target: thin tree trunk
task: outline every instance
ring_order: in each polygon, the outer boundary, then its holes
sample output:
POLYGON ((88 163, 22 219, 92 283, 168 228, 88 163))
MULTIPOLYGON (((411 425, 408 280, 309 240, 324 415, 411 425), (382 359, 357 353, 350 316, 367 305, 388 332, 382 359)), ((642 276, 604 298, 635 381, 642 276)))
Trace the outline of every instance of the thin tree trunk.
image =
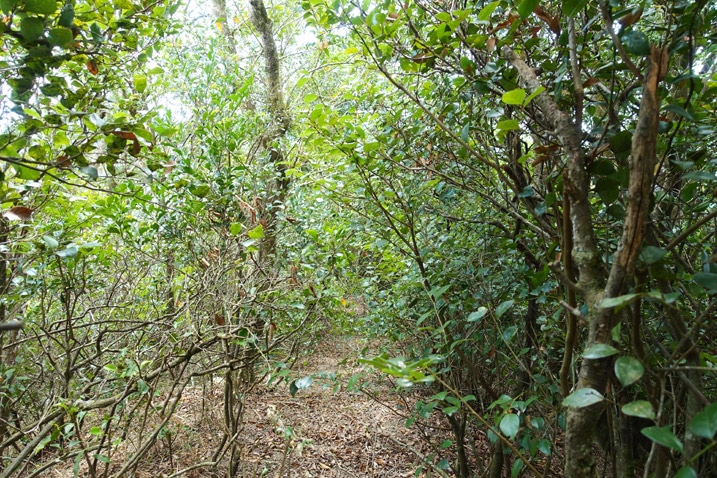
POLYGON ((285 174, 284 156, 277 143, 287 132, 292 122, 284 104, 280 68, 280 61, 273 32, 273 26, 262 0, 249 0, 251 22, 259 34, 262 43, 265 66, 267 93, 266 91, 267 106, 270 122, 268 130, 261 142, 266 146, 269 152, 269 158, 274 167, 276 175, 274 183, 270 188, 264 208, 265 212, 263 219, 264 237, 259 249, 259 263, 262 267, 268 264, 269 259, 276 249, 276 226, 277 212, 284 202, 288 185, 288 181, 285 174))
MULTIPOLYGON (((13 366, 15 357, 15 347, 11 345, 5 350, 5 344, 14 342, 14 333, 5 337, 5 332, 0 331, 0 366, 3 370, 13 366)), ((3 442, 8 432, 8 425, 10 421, 11 410, 9 406, 10 402, 10 397, 3 393, 0 397, 0 443, 3 442)), ((8 285, 8 252, 0 252, 0 299, 7 293, 8 285)), ((7 221, 4 217, 0 217, 0 244, 6 245, 8 237, 9 229, 7 221)), ((6 308, 5 301, 0 301, 0 324, 4 323, 6 318, 6 308)))
MULTIPOLYGON (((589 311, 585 319, 588 326, 588 346, 598 343, 609 343, 611 330, 617 320, 613 310, 599 306, 603 298, 616 297, 624 293, 633 281, 636 261, 642 247, 642 242, 648 215, 655 161, 659 103, 657 88, 667 69, 667 54, 660 49, 654 47, 648 60, 647 74, 643 82, 643 95, 636 132, 633 138, 627 211, 621 239, 606 282, 596 245, 589 196, 589 178, 581 145, 582 134, 579 126, 545 93, 538 94, 536 101, 563 147, 566 158, 566 179, 563 189, 570 203, 570 218, 573 224, 573 245, 572 256, 579 272, 578 286, 589 311)), ((567 420, 565 477, 570 478, 584 478, 598 475, 592 448, 595 430, 604 407, 601 403, 588 407, 567 409, 567 420)), ((584 359, 581 365, 577 388, 591 388, 604 394, 608 381, 612 361, 608 359, 584 359)), ((524 84, 533 92, 541 85, 534 71, 510 48, 504 47, 504 55, 516 69, 524 84)))
POLYGON ((232 30, 229 26, 227 9, 226 4, 226 0, 212 0, 212 4, 214 12, 215 20, 227 42, 230 52, 235 55, 238 53, 237 43, 232 30))

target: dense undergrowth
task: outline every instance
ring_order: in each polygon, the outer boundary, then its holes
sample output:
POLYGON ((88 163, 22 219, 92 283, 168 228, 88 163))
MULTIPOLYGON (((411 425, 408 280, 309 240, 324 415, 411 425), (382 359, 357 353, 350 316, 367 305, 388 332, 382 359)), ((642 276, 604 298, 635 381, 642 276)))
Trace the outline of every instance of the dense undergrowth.
MULTIPOLYGON (((717 289, 715 184, 716 8, 708 1, 625 2, 621 1, 359 2, 200 3, 3 0, 2 92, 0 262, 0 476, 42 476, 58 466, 86 476, 131 476, 170 436, 184 396, 204 384, 222 384, 211 406, 222 411, 208 459, 174 472, 240 476, 248 473, 242 446, 247 396, 261 384, 286 387, 292 395, 327 377, 294 374, 296 364, 325 334, 378 338, 391 346, 360 358, 402 388, 426 392, 403 413, 410 428, 441 417, 449 434, 431 453, 432 473, 460 476, 549 476, 557 466, 568 476, 707 476, 715 464, 717 422, 715 293, 717 289), (475 454, 476 435, 488 449, 475 454)), ((335 385, 358 390, 359 376, 335 385)))

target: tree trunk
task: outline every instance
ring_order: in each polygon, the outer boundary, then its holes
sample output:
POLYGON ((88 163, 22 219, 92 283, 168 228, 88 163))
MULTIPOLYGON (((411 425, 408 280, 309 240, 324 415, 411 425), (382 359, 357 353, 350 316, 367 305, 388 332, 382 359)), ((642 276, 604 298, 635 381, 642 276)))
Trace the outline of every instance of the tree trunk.
MULTIPOLYGON (((603 298, 616 297, 624 293, 631 284, 638 256, 642 249, 642 241, 648 216, 655 162, 659 104, 657 88, 667 69, 667 55, 663 50, 653 47, 643 83, 643 94, 636 131, 633 136, 628 193, 628 203, 622 236, 606 282, 596 245, 589 196, 590 179, 585 163, 585 156, 581 146, 582 134, 580 127, 563 112, 551 97, 543 91, 535 100, 543 112, 546 121, 561 143, 566 157, 566 171, 564 191, 570 203, 570 216, 573 226, 573 245, 572 256, 579 273, 578 287, 589 312, 585 320, 588 326, 587 346, 610 342, 610 332, 616 320, 613 310, 600 305, 603 298)), ((605 405, 599 403, 588 407, 567 409, 565 477, 584 478, 598 475, 592 448, 594 433, 605 405)), ((597 359, 584 359, 580 369, 577 388, 591 388, 603 394, 606 390, 612 362, 610 358, 597 359)), ((503 51, 506 58, 516 69, 520 78, 531 92, 541 86, 535 72, 511 48, 505 47, 503 51)))
POLYGON ((261 142, 269 150, 269 159, 273 165, 276 174, 274 183, 269 189, 264 207, 265 213, 263 217, 264 237, 259 250, 259 266, 264 266, 276 249, 276 224, 277 212, 284 202, 288 183, 285 173, 284 156, 276 142, 285 135, 291 124, 290 117, 284 104, 280 71, 280 61, 274 37, 272 23, 268 16, 263 0, 249 0, 251 22, 259 34, 262 43, 266 77, 266 87, 267 111, 270 118, 270 122, 268 130, 261 142))
MULTIPOLYGON (((658 85, 667 70, 667 55, 660 49, 653 47, 648 63, 647 72, 643 82, 643 95, 640 107, 638 122, 632 143, 627 211, 622 234, 602 297, 611 298, 625 293, 634 280, 635 265, 643 243, 643 238, 648 217, 656 155, 659 110, 658 85)), ((568 409, 567 418, 565 477, 578 477, 597 476, 592 450, 592 434, 603 405, 597 404, 589 407, 568 409)), ((616 316, 611 309, 600 307, 599 300, 589 301, 590 312, 588 318, 589 335, 588 346, 598 343, 609 343, 610 331, 616 324, 616 316)), ((612 363, 611 358, 595 359, 585 359, 581 366, 578 388, 591 387, 601 393, 605 391, 612 363)))
POLYGON ((229 49, 235 56, 238 52, 236 41, 233 31, 229 26, 227 9, 226 4, 226 0, 212 0, 212 4, 214 11, 215 20, 220 28, 228 44, 229 49))

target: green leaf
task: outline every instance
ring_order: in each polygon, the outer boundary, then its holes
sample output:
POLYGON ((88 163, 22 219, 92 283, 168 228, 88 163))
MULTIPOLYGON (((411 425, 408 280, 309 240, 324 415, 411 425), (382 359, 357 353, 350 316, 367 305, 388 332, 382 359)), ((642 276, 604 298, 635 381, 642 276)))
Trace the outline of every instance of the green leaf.
POLYGON ((640 258, 645 264, 650 265, 655 263, 662 259, 666 255, 668 251, 665 249, 653 246, 648 246, 640 253, 640 258))
POLYGON ((102 31, 98 23, 93 23, 90 27, 90 31, 92 38, 93 42, 97 44, 100 44, 104 42, 104 37, 102 31))
POLYGON ((41 239, 45 246, 50 249, 56 249, 59 245, 58 241, 55 239, 49 236, 44 235, 41 239))
POLYGON ((206 184, 202 184, 198 185, 192 185, 189 189, 191 193, 195 196, 199 198, 203 198, 207 196, 209 194, 210 190, 210 186, 206 184))
POLYGON ((431 397, 432 400, 436 400, 441 401, 445 400, 448 394, 446 391, 442 391, 432 396, 431 397))
POLYGON ((655 413, 652 405, 649 401, 641 400, 637 400, 626 404, 622 406, 621 410, 625 415, 639 417, 644 418, 655 421, 655 413))
POLYGON ((100 461, 106 463, 110 463, 110 458, 104 455, 100 454, 95 454, 95 456, 99 462, 100 461))
POLYGON ((605 298, 601 301, 600 306, 602 308, 607 308, 620 307, 625 305, 637 299, 641 295, 636 293, 630 293, 632 294, 627 294, 616 297, 609 298, 605 298))
POLYGON ((9 14, 11 13, 17 3, 17 0, 0 0, 0 8, 4 13, 9 14))
POLYGON ((468 142, 468 141, 470 137, 470 123, 468 123, 462 128, 461 133, 461 138, 464 142, 468 142))
MULTIPOLYGON (((470 59, 468 57, 462 56, 460 59, 460 64, 462 69, 469 74, 475 71, 475 63, 470 59)), ((456 86, 460 86, 458 85, 456 84, 456 86)))
POLYGON ((62 27, 70 28, 73 24, 75 13, 74 9, 74 5, 68 1, 62 9, 60 15, 58 19, 58 25, 62 27))
POLYGON ((292 398, 299 390, 303 390, 307 388, 312 384, 314 379, 313 376, 308 376, 295 380, 291 382, 289 387, 292 398))
POLYGON ((539 3, 540 0, 523 0, 517 7, 518 12, 522 19, 526 19, 533 11, 539 3))
POLYGON ((620 204, 612 204, 607 210, 608 215, 613 218, 622 221, 625 217, 625 211, 624 207, 620 204))
POLYGON ((98 177, 98 169, 92 166, 84 166, 79 168, 80 171, 91 180, 96 180, 98 177))
POLYGON ((627 153, 631 150, 632 134, 628 131, 622 131, 609 138, 609 143, 616 155, 623 153, 627 153))
POLYGON ((585 7, 589 0, 564 0, 562 4, 562 10, 565 15, 569 17, 573 17, 578 13, 585 7))
POLYGON ((56 46, 63 48, 67 47, 73 40, 73 33, 69 28, 61 27, 56 28, 52 28, 49 32, 48 39, 51 45, 56 46))
POLYGON ((611 177, 600 177, 596 182, 595 189, 601 200, 607 205, 611 204, 617 200, 621 190, 619 181, 611 177))
POLYGON ((693 278, 695 282, 704 287, 711 293, 717 291, 717 274, 713 273, 705 272, 699 272, 701 273, 694 274, 693 278))
POLYGON ((317 100, 318 99, 318 95, 311 93, 306 95, 305 95, 303 99, 304 103, 310 103, 317 100))
POLYGON ((504 415, 501 420, 499 426, 502 433, 511 440, 515 438, 519 430, 520 422, 519 418, 516 414, 510 413, 504 415))
POLYGON ((591 388, 581 388, 570 394, 562 401, 562 405, 566 407, 577 408, 581 408, 589 406, 604 400, 604 397, 598 391, 591 388))
POLYGON ((510 342, 510 340, 514 337, 518 330, 518 326, 511 326, 506 329, 503 333, 503 338, 506 343, 510 342))
POLYGON ((243 227, 242 223, 232 223, 230 227, 230 233, 233 235, 238 235, 242 232, 243 227))
POLYGON ((139 74, 135 74, 133 77, 133 82, 135 90, 139 93, 142 93, 146 90, 147 86, 147 78, 145 75, 139 74))
POLYGON ((501 318, 507 310, 508 310, 513 306, 514 302, 513 300, 510 300, 503 302, 495 309, 496 318, 501 318))
POLYGON ((503 131, 507 131, 512 130, 519 129, 519 124, 518 120, 517 120, 509 119, 511 120, 506 120, 500 121, 497 125, 497 129, 503 131))
POLYGON ((518 197, 525 198, 532 197, 535 195, 535 191, 531 185, 528 185, 522 190, 518 193, 518 197))
POLYGON ((467 322, 476 322, 480 320, 487 314, 488 310, 486 307, 481 306, 475 311, 470 314, 467 319, 467 322))
POLYGON ((381 144, 378 142, 367 142, 363 144, 363 150, 366 154, 367 153, 378 150, 379 149, 381 144))
POLYGON ((664 107, 664 111, 668 111, 683 117, 690 121, 694 121, 693 115, 691 114, 682 107, 678 105, 674 104, 669 104, 664 107))
POLYGON ((517 478, 524 467, 524 463, 522 459, 518 458, 519 459, 516 459, 512 467, 511 468, 511 478, 517 478))
POLYGON ((73 471, 74 476, 79 476, 80 465, 84 458, 84 450, 80 450, 75 459, 74 458, 73 471))
POLYGON ((18 165, 13 166, 17 173, 17 178, 25 180, 36 180, 40 178, 41 172, 37 170, 18 165))
POLYGON ((526 106, 536 97, 545 90, 545 87, 541 86, 539 86, 536 90, 529 95, 524 101, 524 105, 526 106))
POLYGON ((482 8, 478 15, 478 21, 489 21, 492 14, 500 4, 500 1, 496 1, 489 4, 482 8))
POLYGON ((90 430, 90 434, 97 436, 101 436, 103 433, 101 428, 97 426, 93 426, 90 430))
POLYGON ((619 350, 612 346, 608 344, 602 343, 595 343, 589 347, 583 352, 582 357, 588 359, 599 359, 607 357, 618 354, 619 350))
POLYGON ((640 431, 643 435, 662 446, 681 452, 683 451, 683 443, 674 435, 669 426, 659 427, 650 427, 644 428, 640 431))
POLYGON ((58 7, 56 0, 26 0, 24 10, 29 13, 34 13, 46 15, 52 14, 56 12, 58 7))
POLYGON ((632 54, 638 56, 646 56, 650 54, 650 43, 645 33, 635 30, 631 30, 624 33, 621 39, 627 51, 632 54))
POLYGON ((617 359, 614 366, 614 371, 616 376, 622 385, 626 387, 638 381, 644 374, 645 369, 642 363, 636 358, 629 356, 622 356, 617 359))
POLYGON ((42 439, 40 443, 36 446, 33 452, 35 454, 44 449, 48 443, 49 444, 52 440, 52 436, 53 435, 49 434, 42 439))
POLYGON ((538 450, 542 453, 547 456, 551 456, 551 443, 549 440, 545 439, 541 439, 538 443, 538 450))
POLYGON ((687 465, 686 465, 681 468, 678 471, 674 476, 674 478, 698 478, 698 476, 695 470, 691 467, 687 465))
POLYGON ((683 175, 683 179, 687 180, 691 180, 701 182, 713 181, 717 180, 717 176, 715 174, 705 171, 692 171, 683 175))
POLYGON ((27 42, 32 42, 39 38, 44 32, 44 23, 42 19, 36 17, 32 17, 26 16, 21 20, 20 25, 20 30, 23 37, 27 42))
POLYGON ((441 298, 446 292, 450 289, 451 285, 447 285, 443 286, 437 286, 433 288, 429 291, 429 295, 435 299, 441 298))
POLYGON ((514 105, 522 105, 525 99, 526 95, 525 90, 519 88, 504 93, 502 96, 502 101, 507 104, 514 105))
POLYGON ((691 421, 689 425, 689 430, 695 435, 705 439, 712 440, 717 432, 717 402, 716 402, 709 405, 702 411, 696 414, 691 421))
POLYGON ((60 251, 55 252, 59 257, 64 258, 68 258, 75 257, 78 253, 78 247, 75 245, 71 245, 66 248, 60 251))
POLYGON ((265 236, 263 228, 264 227, 260 224, 254 228, 248 231, 247 233, 249 238, 252 239, 257 240, 262 238, 265 236))

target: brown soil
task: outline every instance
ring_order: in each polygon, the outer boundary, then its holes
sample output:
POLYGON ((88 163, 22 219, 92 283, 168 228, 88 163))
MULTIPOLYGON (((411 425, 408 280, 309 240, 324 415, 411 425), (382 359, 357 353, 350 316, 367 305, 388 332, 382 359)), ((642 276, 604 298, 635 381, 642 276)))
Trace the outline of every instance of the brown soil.
MULTIPOLYGON (((311 386, 291 397, 286 384, 273 389, 259 388, 248 397, 243 438, 247 467, 258 472, 255 476, 263 476, 300 477, 404 477, 415 476, 425 457, 431 454, 430 446, 422 438, 420 429, 405 427, 407 407, 413 409, 416 400, 427 396, 427 390, 414 390, 398 393, 392 383, 385 378, 360 366, 356 360, 361 346, 354 340, 337 339, 323 342, 313 354, 295 368, 296 377, 336 374, 336 381, 317 378, 311 386), (345 386, 352 375, 364 374, 363 382, 370 394, 346 390, 345 386), (286 439, 288 429, 290 438, 286 439)), ((437 417, 424 431, 432 436, 432 442, 439 444, 441 437, 448 438, 448 432, 437 417)))

